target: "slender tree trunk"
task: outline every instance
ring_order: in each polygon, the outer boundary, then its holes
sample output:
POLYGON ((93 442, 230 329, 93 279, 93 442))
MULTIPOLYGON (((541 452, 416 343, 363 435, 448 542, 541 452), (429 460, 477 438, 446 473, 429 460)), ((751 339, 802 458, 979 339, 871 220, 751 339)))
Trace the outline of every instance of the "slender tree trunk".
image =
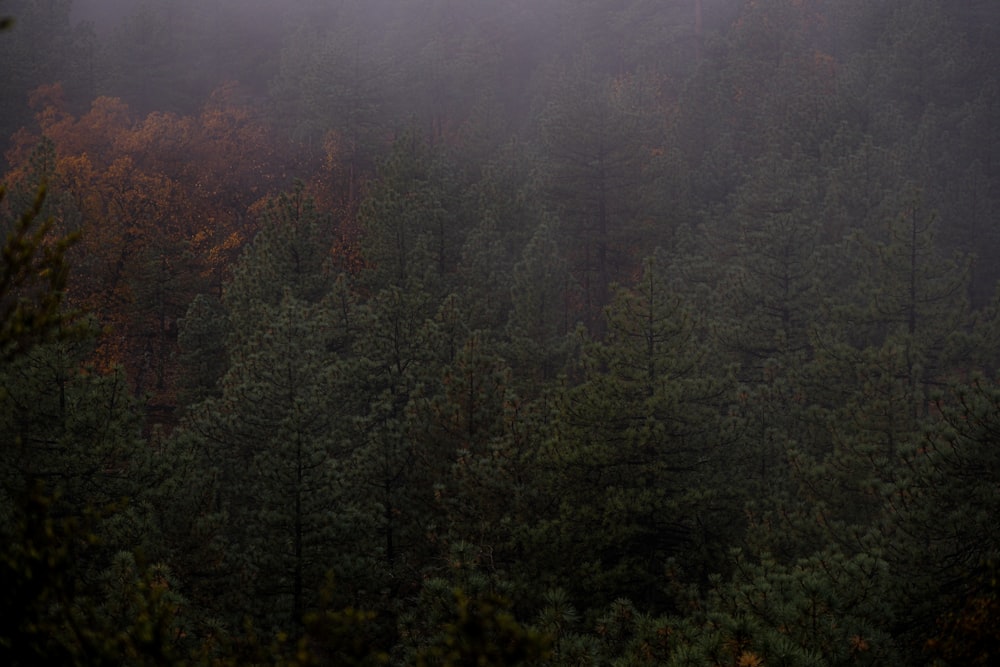
POLYGON ((301 624, 303 617, 303 527, 302 512, 303 458, 301 435, 296 438, 296 482, 294 504, 294 547, 293 602, 293 624, 301 624))
POLYGON ((911 215, 910 261, 909 274, 910 281, 909 288, 908 321, 908 332, 912 337, 916 332, 917 307, 917 262, 918 228, 917 214, 915 209, 911 215))

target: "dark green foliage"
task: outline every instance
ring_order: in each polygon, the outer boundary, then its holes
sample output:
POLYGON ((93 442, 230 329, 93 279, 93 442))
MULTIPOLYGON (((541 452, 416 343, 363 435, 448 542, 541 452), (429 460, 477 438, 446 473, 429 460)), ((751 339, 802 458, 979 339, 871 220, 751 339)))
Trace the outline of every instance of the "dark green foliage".
MULTIPOLYGON (((80 333, 80 328, 72 326, 72 315, 63 311, 61 305, 68 280, 69 268, 65 255, 77 238, 74 233, 53 239, 54 218, 41 218, 47 191, 45 184, 38 187, 36 198, 28 210, 5 215, 0 230, 5 236, 3 250, 3 268, 0 277, 0 355, 7 360, 15 355, 24 353, 37 343, 62 338, 67 338, 80 333)), ((3 206, 6 190, 0 186, 0 206, 3 206)))
POLYGON ((399 620, 399 655, 394 656, 397 664, 436 665, 529 665, 551 657, 551 635, 543 629, 537 629, 518 621, 512 613, 510 601, 504 594, 505 583, 485 568, 489 565, 482 551, 470 543, 456 542, 447 555, 447 569, 441 576, 425 580, 399 620))
POLYGON ((735 584, 716 582, 710 599, 692 603, 692 609, 683 617, 658 617, 645 632, 645 652, 657 651, 668 665, 694 665, 713 664, 756 665, 775 664, 795 666, 824 665, 874 665, 898 659, 884 633, 874 630, 865 617, 865 606, 879 608, 866 597, 872 593, 872 572, 859 563, 846 563, 828 553, 825 557, 786 568, 767 559, 758 566, 741 563, 735 584), (859 592, 859 597, 840 598, 833 588, 839 583, 859 592), (861 609, 839 606, 841 600, 863 604, 861 609), (862 576, 860 583, 850 578, 862 576))
POLYGON ((94 574, 86 569, 101 543, 89 528, 98 516, 65 517, 56 509, 62 499, 39 484, 26 491, 14 522, 5 522, 3 538, 6 544, 0 563, 3 611, 0 635, 0 655, 6 664, 116 665, 124 662, 146 665, 174 664, 173 638, 177 630, 173 622, 183 600, 171 590, 172 582, 167 571, 159 567, 137 567, 134 557, 125 551, 117 554, 101 578, 101 590, 95 590, 85 582, 94 574))
MULTIPOLYGON (((7 176, 0 214, 6 234, 0 295, 0 604, 0 660, 10 664, 549 665, 805 665, 989 664, 997 650, 997 439, 1000 434, 998 263, 998 13, 989 3, 933 0, 496 0, 489 2, 366 0, 149 0, 93 31, 70 26, 70 2, 1 3, 18 22, 0 35, 0 123, 8 134, 28 121, 28 91, 61 80, 70 108, 88 106, 96 91, 122 95, 140 111, 192 112, 222 80, 240 79, 238 106, 288 139, 276 165, 232 165, 250 176, 264 170, 300 182, 250 210, 261 229, 211 295, 183 240, 167 243, 152 219, 118 220, 150 243, 127 261, 127 323, 140 360, 131 376, 90 365, 92 350, 63 304, 89 276, 86 256, 68 273, 73 226, 105 188, 91 188, 84 160, 57 155, 52 141, 17 134, 9 154, 28 166, 7 176), (150 390, 181 419, 145 426, 132 396, 150 390), (174 335, 179 343, 179 377, 171 374, 174 335)), ((54 115, 39 121, 72 150, 69 126, 54 115)), ((221 190, 203 179, 193 186, 234 201, 260 196, 221 190)))
POLYGON ((527 585, 520 595, 534 595, 529 582, 520 582, 515 574, 530 566, 523 557, 522 533, 535 515, 533 504, 539 494, 534 482, 537 473, 531 465, 538 442, 537 407, 517 398, 511 384, 511 371, 497 354, 485 334, 478 332, 470 335, 456 354, 453 362, 444 367, 438 393, 417 402, 419 422, 424 427, 420 440, 425 460, 433 457, 437 466, 427 471, 433 486, 434 507, 433 544, 441 551, 463 543, 467 549, 462 560, 475 559, 484 575, 527 585))
POLYGON ((925 653, 934 659, 936 664, 987 665, 1000 651, 1000 637, 998 619, 1000 615, 1000 603, 997 596, 997 579, 995 561, 984 562, 979 573, 967 582, 963 600, 959 598, 961 606, 939 616, 937 632, 925 643, 925 653))
POLYGON ((655 109, 655 88, 639 74, 615 77, 603 74, 590 53, 552 72, 553 93, 540 113, 539 132, 546 162, 545 183, 551 207, 562 219, 563 245, 574 276, 582 287, 583 302, 579 308, 584 323, 598 331, 601 326, 600 312, 609 303, 611 282, 624 280, 634 265, 633 249, 643 241, 636 228, 643 214, 637 194, 645 155, 657 145, 655 109))
POLYGON ((229 364, 214 394, 194 408, 172 451, 181 456, 186 447, 195 447, 194 465, 185 468, 181 494, 211 493, 214 499, 199 509, 196 496, 167 502, 225 517, 221 525, 187 523, 195 534, 207 530, 222 549, 228 571, 227 598, 220 600, 220 614, 247 613, 264 628, 277 627, 297 635, 305 612, 317 608, 317 592, 328 571, 336 571, 361 549, 339 554, 334 545, 356 527, 368 505, 362 498, 354 498, 349 474, 354 447, 350 444, 351 416, 342 409, 343 371, 337 357, 349 345, 353 315, 328 271, 329 255, 322 241, 323 219, 299 187, 271 203, 261 231, 236 268, 224 295, 225 325, 215 324, 221 315, 200 307, 189 312, 190 330, 208 333, 190 341, 216 347, 220 328, 227 331, 225 357, 229 364), (211 473, 211 482, 202 478, 202 465, 211 473))
POLYGON ((248 318, 234 322, 232 334, 237 337, 254 329, 250 324, 264 321, 256 310, 275 306, 287 297, 310 303, 318 302, 328 293, 335 277, 330 270, 333 239, 330 216, 316 209, 315 202, 306 192, 302 182, 296 182, 291 190, 270 200, 262 216, 261 229, 233 271, 233 279, 224 291, 224 302, 233 317, 248 318))
POLYGON ((192 405, 211 395, 217 395, 219 383, 228 364, 225 342, 227 336, 228 318, 220 300, 200 293, 189 304, 185 315, 178 323, 178 344, 183 372, 181 404, 192 405))
POLYGON ((378 182, 362 205, 359 217, 362 228, 362 247, 367 264, 366 275, 376 289, 391 285, 409 291, 419 288, 437 297, 449 286, 445 279, 456 270, 464 240, 464 232, 458 224, 454 207, 458 197, 453 172, 441 155, 426 145, 414 132, 410 131, 394 143, 391 154, 380 167, 378 182))
POLYGON ((102 376, 80 365, 86 350, 64 344, 51 344, 37 347, 5 365, 0 374, 6 388, 1 402, 0 427, 8 439, 3 456, 4 489, 15 497, 24 493, 36 479, 44 481, 63 494, 70 508, 100 507, 133 496, 143 483, 132 475, 145 472, 141 455, 144 446, 138 438, 138 425, 123 373, 102 376))
POLYGON ((425 292, 406 292, 397 288, 389 288, 377 293, 359 312, 358 344, 353 348, 354 355, 344 366, 343 391, 351 396, 346 403, 349 416, 350 438, 357 450, 352 472, 363 498, 377 508, 378 518, 371 521, 367 528, 376 545, 369 551, 397 581, 396 586, 412 581, 420 570, 428 521, 427 509, 432 501, 432 485, 441 465, 440 450, 419 448, 421 423, 416 422, 413 401, 431 391, 438 366, 436 362, 449 353, 448 338, 437 338, 438 324, 424 317, 431 301, 425 292))
POLYGON ((956 385, 936 398, 934 405, 940 417, 925 437, 915 442, 908 480, 891 499, 893 509, 900 514, 900 531, 893 543, 891 554, 902 577, 918 585, 900 589, 908 613, 920 626, 924 639, 932 635, 929 620, 935 616, 961 615, 960 606, 981 597, 987 598, 990 590, 989 566, 1000 549, 1000 538, 993 519, 998 511, 996 492, 996 438, 1000 424, 1000 396, 993 384, 977 378, 966 384, 956 385))
POLYGON ((547 656, 545 636, 524 627, 506 610, 502 599, 487 596, 471 599, 457 589, 452 604, 441 623, 440 636, 434 638, 427 647, 418 649, 415 664, 421 666, 455 666, 471 664, 500 667, 533 664, 547 656))
POLYGON ((506 321, 511 307, 509 290, 505 289, 509 281, 509 264, 496 218, 489 211, 477 226, 470 230, 463 247, 461 260, 457 272, 460 277, 460 288, 462 292, 462 301, 468 314, 467 324, 470 328, 497 331, 501 330, 506 321))
POLYGON ((721 303, 715 304, 716 329, 719 339, 741 365, 740 378, 754 383, 759 380, 766 364, 791 367, 812 356, 810 338, 819 316, 818 306, 822 299, 821 286, 833 267, 825 265, 821 229, 816 219, 817 201, 820 195, 814 177, 816 165, 800 152, 786 158, 773 146, 766 154, 748 166, 748 175, 733 198, 732 209, 721 219, 710 223, 709 242, 729 255, 728 270, 720 285, 721 303))
POLYGON ((607 340, 590 345, 584 359, 584 383, 566 390, 560 400, 558 419, 538 463, 552 476, 543 481, 552 505, 534 549, 554 550, 549 557, 558 565, 559 579, 587 591, 588 602, 606 603, 622 593, 645 605, 665 605, 662 579, 670 561, 677 560, 694 569, 714 567, 710 554, 703 552, 730 520, 716 498, 726 483, 711 476, 723 454, 727 430, 723 409, 730 391, 725 378, 711 373, 709 350, 696 338, 692 313, 671 292, 662 254, 647 260, 642 281, 620 292, 609 310, 607 340))
POLYGON ((574 305, 578 292, 558 242, 558 233, 553 220, 543 220, 527 244, 520 260, 514 267, 509 288, 511 293, 512 308, 506 330, 511 342, 508 356, 518 373, 518 378, 524 385, 523 392, 529 396, 534 396, 565 370, 571 345, 570 336, 576 324, 574 317, 574 305))
POLYGON ((118 549, 132 549, 143 541, 143 489, 151 480, 123 376, 116 372, 103 377, 81 366, 84 327, 60 307, 69 276, 65 253, 75 237, 50 238, 55 218, 40 219, 47 190, 42 185, 31 208, 4 224, 3 270, 0 297, 3 306, 0 333, 0 439, 4 444, 0 458, 0 583, 3 613, 0 625, 0 656, 6 664, 118 664, 125 659, 169 662, 169 635, 175 600, 170 598, 169 585, 155 568, 132 569, 124 591, 100 570, 133 557, 127 551, 113 556, 118 549), (126 617, 114 614, 113 599, 131 606, 126 617))
POLYGON ((266 609, 266 619, 285 617, 295 622, 310 604, 306 596, 323 577, 330 562, 328 552, 336 538, 327 513, 339 504, 335 462, 327 459, 338 454, 332 388, 334 379, 321 366, 326 341, 317 333, 324 325, 316 311, 288 297, 268 313, 269 327, 248 339, 248 348, 233 350, 231 368, 223 379, 221 397, 200 407, 201 430, 208 439, 207 462, 217 470, 221 487, 220 509, 226 512, 235 530, 231 533, 237 566, 247 580, 241 585, 247 593, 259 570, 271 572, 274 578, 256 591, 250 608, 266 609))

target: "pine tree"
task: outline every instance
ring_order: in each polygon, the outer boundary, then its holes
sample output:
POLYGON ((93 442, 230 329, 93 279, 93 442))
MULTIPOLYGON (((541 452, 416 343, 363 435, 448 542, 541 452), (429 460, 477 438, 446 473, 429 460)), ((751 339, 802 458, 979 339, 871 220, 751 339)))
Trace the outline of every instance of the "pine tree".
POLYGON ((815 215, 819 186, 807 175, 815 171, 812 161, 800 154, 785 158, 775 150, 755 162, 751 173, 733 199, 732 214, 712 224, 710 238, 730 256, 726 263, 717 333, 725 347, 731 349, 742 366, 741 380, 757 382, 765 365, 792 368, 811 355, 810 335, 813 322, 819 318, 816 308, 825 269, 821 233, 815 215))
POLYGON ((512 307, 506 330, 510 349, 506 354, 515 372, 521 395, 526 398, 535 398, 564 371, 569 360, 571 334, 576 326, 574 302, 579 293, 559 246, 555 220, 549 219, 541 223, 526 246, 519 262, 515 265, 510 286, 512 307))
POLYGON ((666 563, 676 560, 695 577, 704 576, 720 563, 710 549, 729 530, 733 517, 719 500, 729 481, 712 478, 722 458, 727 431, 723 408, 729 401, 731 386, 714 364, 707 347, 695 337, 694 315, 672 293, 661 255, 648 259, 640 283, 619 291, 608 313, 607 341, 591 345, 586 353, 583 384, 565 389, 552 433, 537 463, 549 473, 539 481, 549 490, 549 505, 532 548, 546 550, 550 575, 558 573, 559 584, 602 605, 621 595, 643 606, 664 606, 672 602, 660 582, 666 563))
POLYGON ((232 280, 224 291, 223 300, 232 321, 232 334, 238 341, 242 332, 251 333, 262 320, 259 310, 276 305, 286 298, 286 291, 294 298, 309 303, 319 302, 330 290, 335 277, 331 271, 331 250, 334 240, 330 216, 318 210, 312 198, 306 194, 304 183, 296 182, 292 189, 270 200, 262 216, 261 229, 234 270, 232 280))
POLYGON ((136 555, 154 551, 157 542, 149 492, 160 480, 149 449, 140 437, 140 419, 123 372, 100 373, 82 363, 93 347, 90 341, 39 343, 0 366, 0 435, 6 445, 0 458, 0 531, 4 543, 0 563, 5 623, 0 651, 12 665, 38 661, 83 664, 89 660, 118 661, 129 655, 168 655, 178 599, 164 577, 162 590, 148 588, 151 581, 168 572, 163 566, 136 555), (116 582, 105 574, 120 559, 132 559, 137 584, 129 598, 141 616, 119 616, 108 604, 116 595, 116 582))
POLYGON ((376 182, 361 206, 359 217, 362 229, 362 251, 367 264, 365 278, 373 290, 394 286, 409 291, 420 289, 441 297, 450 291, 450 280, 459 261, 465 235, 458 225, 451 203, 460 200, 454 189, 458 185, 446 162, 409 132, 395 142, 392 152, 379 168, 376 182))
POLYGON ((512 390, 510 369, 497 354, 487 332, 471 332, 457 352, 453 361, 446 365, 436 393, 421 397, 415 406, 417 421, 424 428, 416 433, 423 453, 424 473, 433 490, 438 519, 434 538, 442 552, 461 541, 477 552, 481 571, 488 576, 505 576, 510 584, 512 572, 519 567, 515 534, 532 515, 531 497, 530 447, 538 445, 533 441, 531 407, 516 397, 512 390))
POLYGON ((220 382, 228 366, 226 343, 229 323, 226 311, 219 298, 199 293, 189 304, 184 316, 177 322, 180 371, 178 403, 184 407, 193 405, 210 396, 217 396, 220 382))
POLYGON ((248 337, 246 349, 233 350, 231 366, 223 381, 222 397, 201 406, 197 411, 209 461, 218 469, 222 508, 228 513, 234 530, 231 536, 234 557, 248 591, 253 591, 249 607, 259 619, 288 628, 297 627, 305 611, 315 605, 315 594, 335 560, 335 545, 351 511, 344 498, 341 466, 347 457, 338 429, 332 364, 328 358, 330 322, 324 304, 304 304, 288 294, 277 307, 268 308, 266 324, 248 337))
POLYGON ((747 665, 779 664, 797 666, 873 664, 906 664, 906 653, 891 634, 894 610, 885 597, 894 583, 883 559, 866 555, 846 556, 836 548, 829 548, 788 565, 763 555, 758 562, 741 553, 738 557, 731 581, 714 580, 712 589, 704 599, 690 602, 695 611, 682 618, 658 618, 658 628, 669 628, 670 665, 697 665, 711 661, 747 665))
POLYGON ((457 272, 460 279, 458 288, 470 328, 497 331, 502 329, 509 315, 511 294, 505 289, 509 282, 510 268, 497 220, 493 216, 492 212, 486 211, 480 223, 470 230, 462 249, 462 257, 457 272))
POLYGON ((903 620, 900 635, 914 647, 950 626, 952 632, 972 631, 966 637, 970 651, 980 642, 996 642, 996 608, 990 600, 995 594, 993 571, 1000 546, 1000 537, 993 518, 997 511, 996 483, 997 455, 995 440, 1000 418, 1000 398, 995 383, 980 376, 952 385, 936 395, 933 405, 938 418, 921 436, 914 438, 908 448, 905 481, 887 501, 895 529, 886 555, 899 579, 891 594, 903 620))
POLYGON ((358 308, 357 341, 344 365, 342 390, 347 396, 342 405, 351 417, 349 439, 356 448, 352 464, 352 477, 357 493, 370 500, 379 513, 367 528, 374 545, 370 553, 376 556, 380 567, 394 578, 395 590, 410 584, 421 569, 428 511, 433 501, 431 481, 417 474, 419 469, 441 470, 433 451, 421 451, 418 433, 423 427, 413 410, 412 402, 433 389, 443 357, 447 359, 452 345, 436 337, 437 324, 424 315, 430 310, 430 297, 422 291, 408 292, 395 287, 380 291, 358 308))
POLYGON ((628 251, 642 241, 636 233, 635 222, 641 215, 636 194, 641 184, 640 155, 652 149, 654 126, 649 101, 653 93, 643 80, 625 75, 615 78, 602 73, 593 57, 582 57, 552 75, 557 84, 541 115, 539 129, 547 163, 546 184, 551 207, 563 221, 570 267, 583 290, 582 315, 586 325, 601 330, 601 310, 609 303, 611 283, 629 278, 633 269, 628 251))
POLYGON ((862 261, 855 272, 858 277, 857 291, 847 290, 840 295, 848 300, 847 308, 839 313, 850 322, 855 347, 894 345, 901 347, 905 356, 905 372, 910 383, 925 394, 928 386, 954 370, 955 364, 963 364, 969 353, 967 334, 971 321, 968 300, 969 260, 959 255, 945 257, 936 243, 936 213, 927 210, 918 197, 913 197, 887 224, 881 238, 865 233, 858 234, 858 247, 849 249, 862 261), (853 299, 854 309, 849 308, 853 299))
POLYGON ((286 35, 281 55, 278 75, 271 84, 271 92, 281 112, 279 120, 293 140, 316 146, 325 139, 335 141, 339 157, 347 168, 348 188, 353 192, 373 169, 370 157, 379 151, 388 123, 386 100, 392 67, 385 55, 379 52, 380 42, 363 38, 364 31, 375 29, 350 9, 337 18, 336 28, 324 33, 320 31, 320 23, 306 24, 286 35))
POLYGON ((102 376, 82 366, 89 346, 85 342, 45 344, 23 354, 3 367, 4 431, 11 440, 4 466, 8 492, 20 496, 36 481, 54 484, 71 508, 99 507, 131 495, 127 474, 133 458, 141 452, 124 376, 120 372, 102 376))
MULTIPOLYGON (((205 524, 190 523, 189 531, 212 530, 213 514, 226 516, 225 529, 216 535, 226 552, 228 597, 218 601, 220 616, 236 623, 241 612, 266 625, 300 633, 304 614, 317 605, 317 595, 328 572, 353 572, 352 560, 364 551, 341 552, 335 545, 355 528, 364 502, 353 495, 348 465, 352 451, 348 437, 351 415, 343 410, 342 356, 351 346, 353 309, 343 281, 335 281, 329 272, 331 239, 325 233, 325 220, 299 186, 269 205, 261 230, 238 264, 223 294, 224 326, 212 324, 223 316, 201 307, 189 310, 187 331, 229 330, 224 342, 227 368, 214 394, 190 409, 190 418, 175 437, 175 456, 191 447, 201 465, 213 472, 214 480, 205 480, 196 467, 187 467, 186 493, 213 493, 214 499, 207 506, 192 498, 179 498, 178 505, 201 507, 205 524)), ((197 355, 219 347, 210 334, 195 340, 209 347, 191 350, 197 355)))

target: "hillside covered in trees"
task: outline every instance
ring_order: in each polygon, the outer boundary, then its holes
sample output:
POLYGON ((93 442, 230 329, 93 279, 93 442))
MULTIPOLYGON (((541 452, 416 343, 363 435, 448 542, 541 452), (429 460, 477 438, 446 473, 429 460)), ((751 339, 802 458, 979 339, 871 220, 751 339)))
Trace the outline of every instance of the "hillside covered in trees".
POLYGON ((1000 291, 1000 4, 980 0, 0 0, 0 104, 0 226, 5 244, 0 282, 0 663, 11 665, 638 665, 709 666, 985 665, 1000 655, 1000 291))

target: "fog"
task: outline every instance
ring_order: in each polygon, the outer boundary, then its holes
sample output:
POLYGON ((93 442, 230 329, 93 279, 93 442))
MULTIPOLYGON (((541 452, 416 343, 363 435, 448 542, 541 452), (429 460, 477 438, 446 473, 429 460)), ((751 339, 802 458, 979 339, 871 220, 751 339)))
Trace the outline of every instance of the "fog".
POLYGON ((689 665, 984 665, 998 647, 1000 270, 1000 2, 975 0, 0 0, 14 24, 0 32, 0 442, 0 605, 14 621, 0 625, 0 664, 689 665))

